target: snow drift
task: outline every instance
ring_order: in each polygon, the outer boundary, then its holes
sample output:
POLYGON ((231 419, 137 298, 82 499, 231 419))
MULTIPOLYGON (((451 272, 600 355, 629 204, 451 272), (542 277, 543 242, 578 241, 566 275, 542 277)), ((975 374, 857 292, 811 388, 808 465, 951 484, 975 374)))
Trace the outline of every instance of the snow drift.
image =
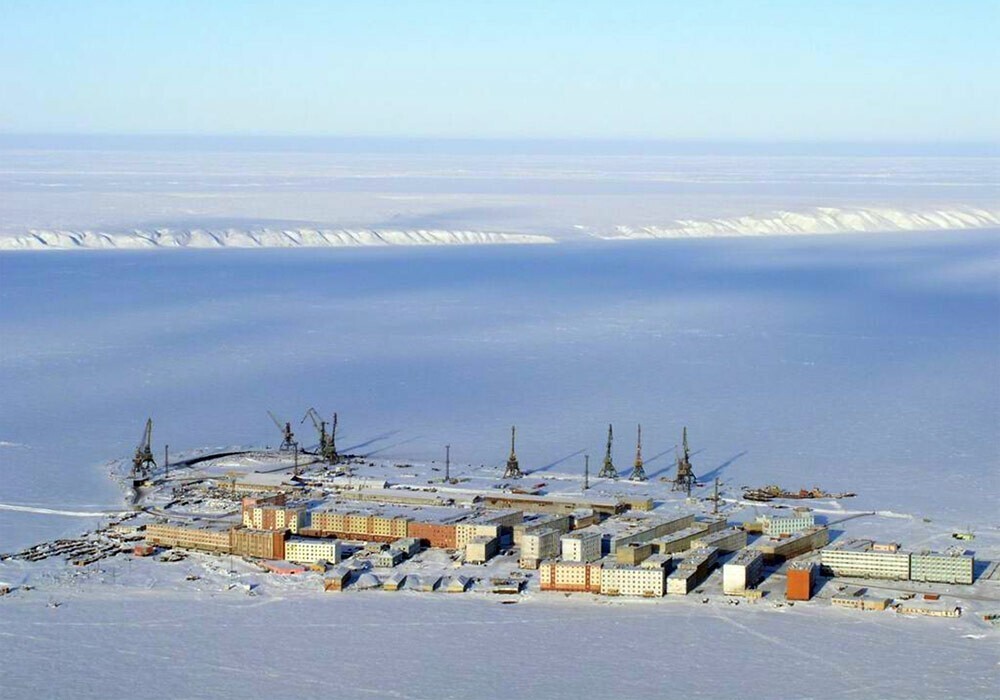
POLYGON ((904 231, 970 229, 1000 226, 1000 209, 994 210, 973 207, 932 210, 905 210, 885 208, 855 208, 849 209, 821 207, 803 212, 780 211, 764 216, 747 216, 701 220, 676 220, 665 226, 617 226, 612 233, 598 236, 607 239, 635 239, 697 237, 794 235, 904 231))
POLYGON ((439 245, 525 244, 552 243, 552 238, 540 235, 475 231, 429 230, 393 230, 261 229, 246 230, 229 228, 221 230, 194 229, 190 230, 163 229, 116 232, 57 230, 32 230, 24 235, 0 238, 0 250, 126 249, 131 250, 189 248, 205 249, 220 248, 284 248, 439 245))

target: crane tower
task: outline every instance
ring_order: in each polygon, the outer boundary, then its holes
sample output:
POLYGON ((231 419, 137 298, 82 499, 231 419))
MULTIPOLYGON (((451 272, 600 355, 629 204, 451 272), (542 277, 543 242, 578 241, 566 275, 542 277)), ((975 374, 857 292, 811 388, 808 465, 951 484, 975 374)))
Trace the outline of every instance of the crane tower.
POLYGON ((505 471, 503 477, 505 479, 515 479, 523 476, 515 450, 515 445, 516 427, 512 425, 511 432, 511 451, 506 463, 505 471))
POLYGON ((153 469, 157 466, 153 455, 151 446, 152 420, 148 418, 141 438, 134 455, 132 469, 130 475, 132 479, 134 487, 137 487, 149 479, 153 469))
POLYGON ((639 424, 637 434, 637 445, 636 456, 632 472, 631 473, 629 479, 633 481, 646 481, 647 477, 645 473, 641 450, 642 445, 641 441, 642 437, 641 428, 639 424))
POLYGON ((677 456, 677 472, 672 486, 672 490, 686 490, 689 497, 695 482, 695 478, 690 460, 690 452, 687 437, 686 427, 684 427, 682 437, 682 447, 677 456))
POLYGON ((618 474, 613 462, 611 452, 613 439, 613 429, 611 424, 609 424, 606 451, 603 464, 598 476, 602 478, 618 479, 618 474))

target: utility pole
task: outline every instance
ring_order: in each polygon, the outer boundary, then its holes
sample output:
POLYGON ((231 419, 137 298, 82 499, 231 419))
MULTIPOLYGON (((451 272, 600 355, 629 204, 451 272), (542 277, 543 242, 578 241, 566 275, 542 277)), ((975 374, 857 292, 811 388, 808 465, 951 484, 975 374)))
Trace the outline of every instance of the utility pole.
POLYGON ((585 454, 585 466, 584 483, 583 490, 585 491, 589 489, 589 454, 585 454))
POLYGON ((719 479, 720 478, 716 477, 714 483, 714 497, 713 514, 718 514, 719 496, 719 479))
POLYGON ((164 452, 164 461, 165 475, 164 480, 166 481, 169 477, 169 445, 165 443, 164 452))
POLYGON ((446 445, 446 453, 445 472, 446 470, 445 479, 446 482, 450 482, 450 445, 446 445))

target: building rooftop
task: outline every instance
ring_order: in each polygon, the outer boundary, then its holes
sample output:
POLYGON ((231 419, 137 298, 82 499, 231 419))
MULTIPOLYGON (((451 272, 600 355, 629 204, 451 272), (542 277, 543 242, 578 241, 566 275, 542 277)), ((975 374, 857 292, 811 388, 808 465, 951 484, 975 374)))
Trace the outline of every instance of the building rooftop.
POLYGON ((726 564, 745 565, 750 564, 755 560, 763 558, 763 554, 759 551, 752 549, 745 548, 738 551, 726 564))

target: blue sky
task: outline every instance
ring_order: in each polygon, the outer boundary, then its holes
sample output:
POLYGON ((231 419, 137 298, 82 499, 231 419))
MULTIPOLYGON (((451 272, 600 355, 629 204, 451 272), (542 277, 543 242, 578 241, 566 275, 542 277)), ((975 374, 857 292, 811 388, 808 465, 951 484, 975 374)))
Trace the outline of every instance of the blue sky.
POLYGON ((136 133, 340 135, 349 136, 870 141, 1000 141, 1000 31, 1000 2, 845 1, 703 2, 377 2, 66 2, 0 0, 0 133, 136 133))

